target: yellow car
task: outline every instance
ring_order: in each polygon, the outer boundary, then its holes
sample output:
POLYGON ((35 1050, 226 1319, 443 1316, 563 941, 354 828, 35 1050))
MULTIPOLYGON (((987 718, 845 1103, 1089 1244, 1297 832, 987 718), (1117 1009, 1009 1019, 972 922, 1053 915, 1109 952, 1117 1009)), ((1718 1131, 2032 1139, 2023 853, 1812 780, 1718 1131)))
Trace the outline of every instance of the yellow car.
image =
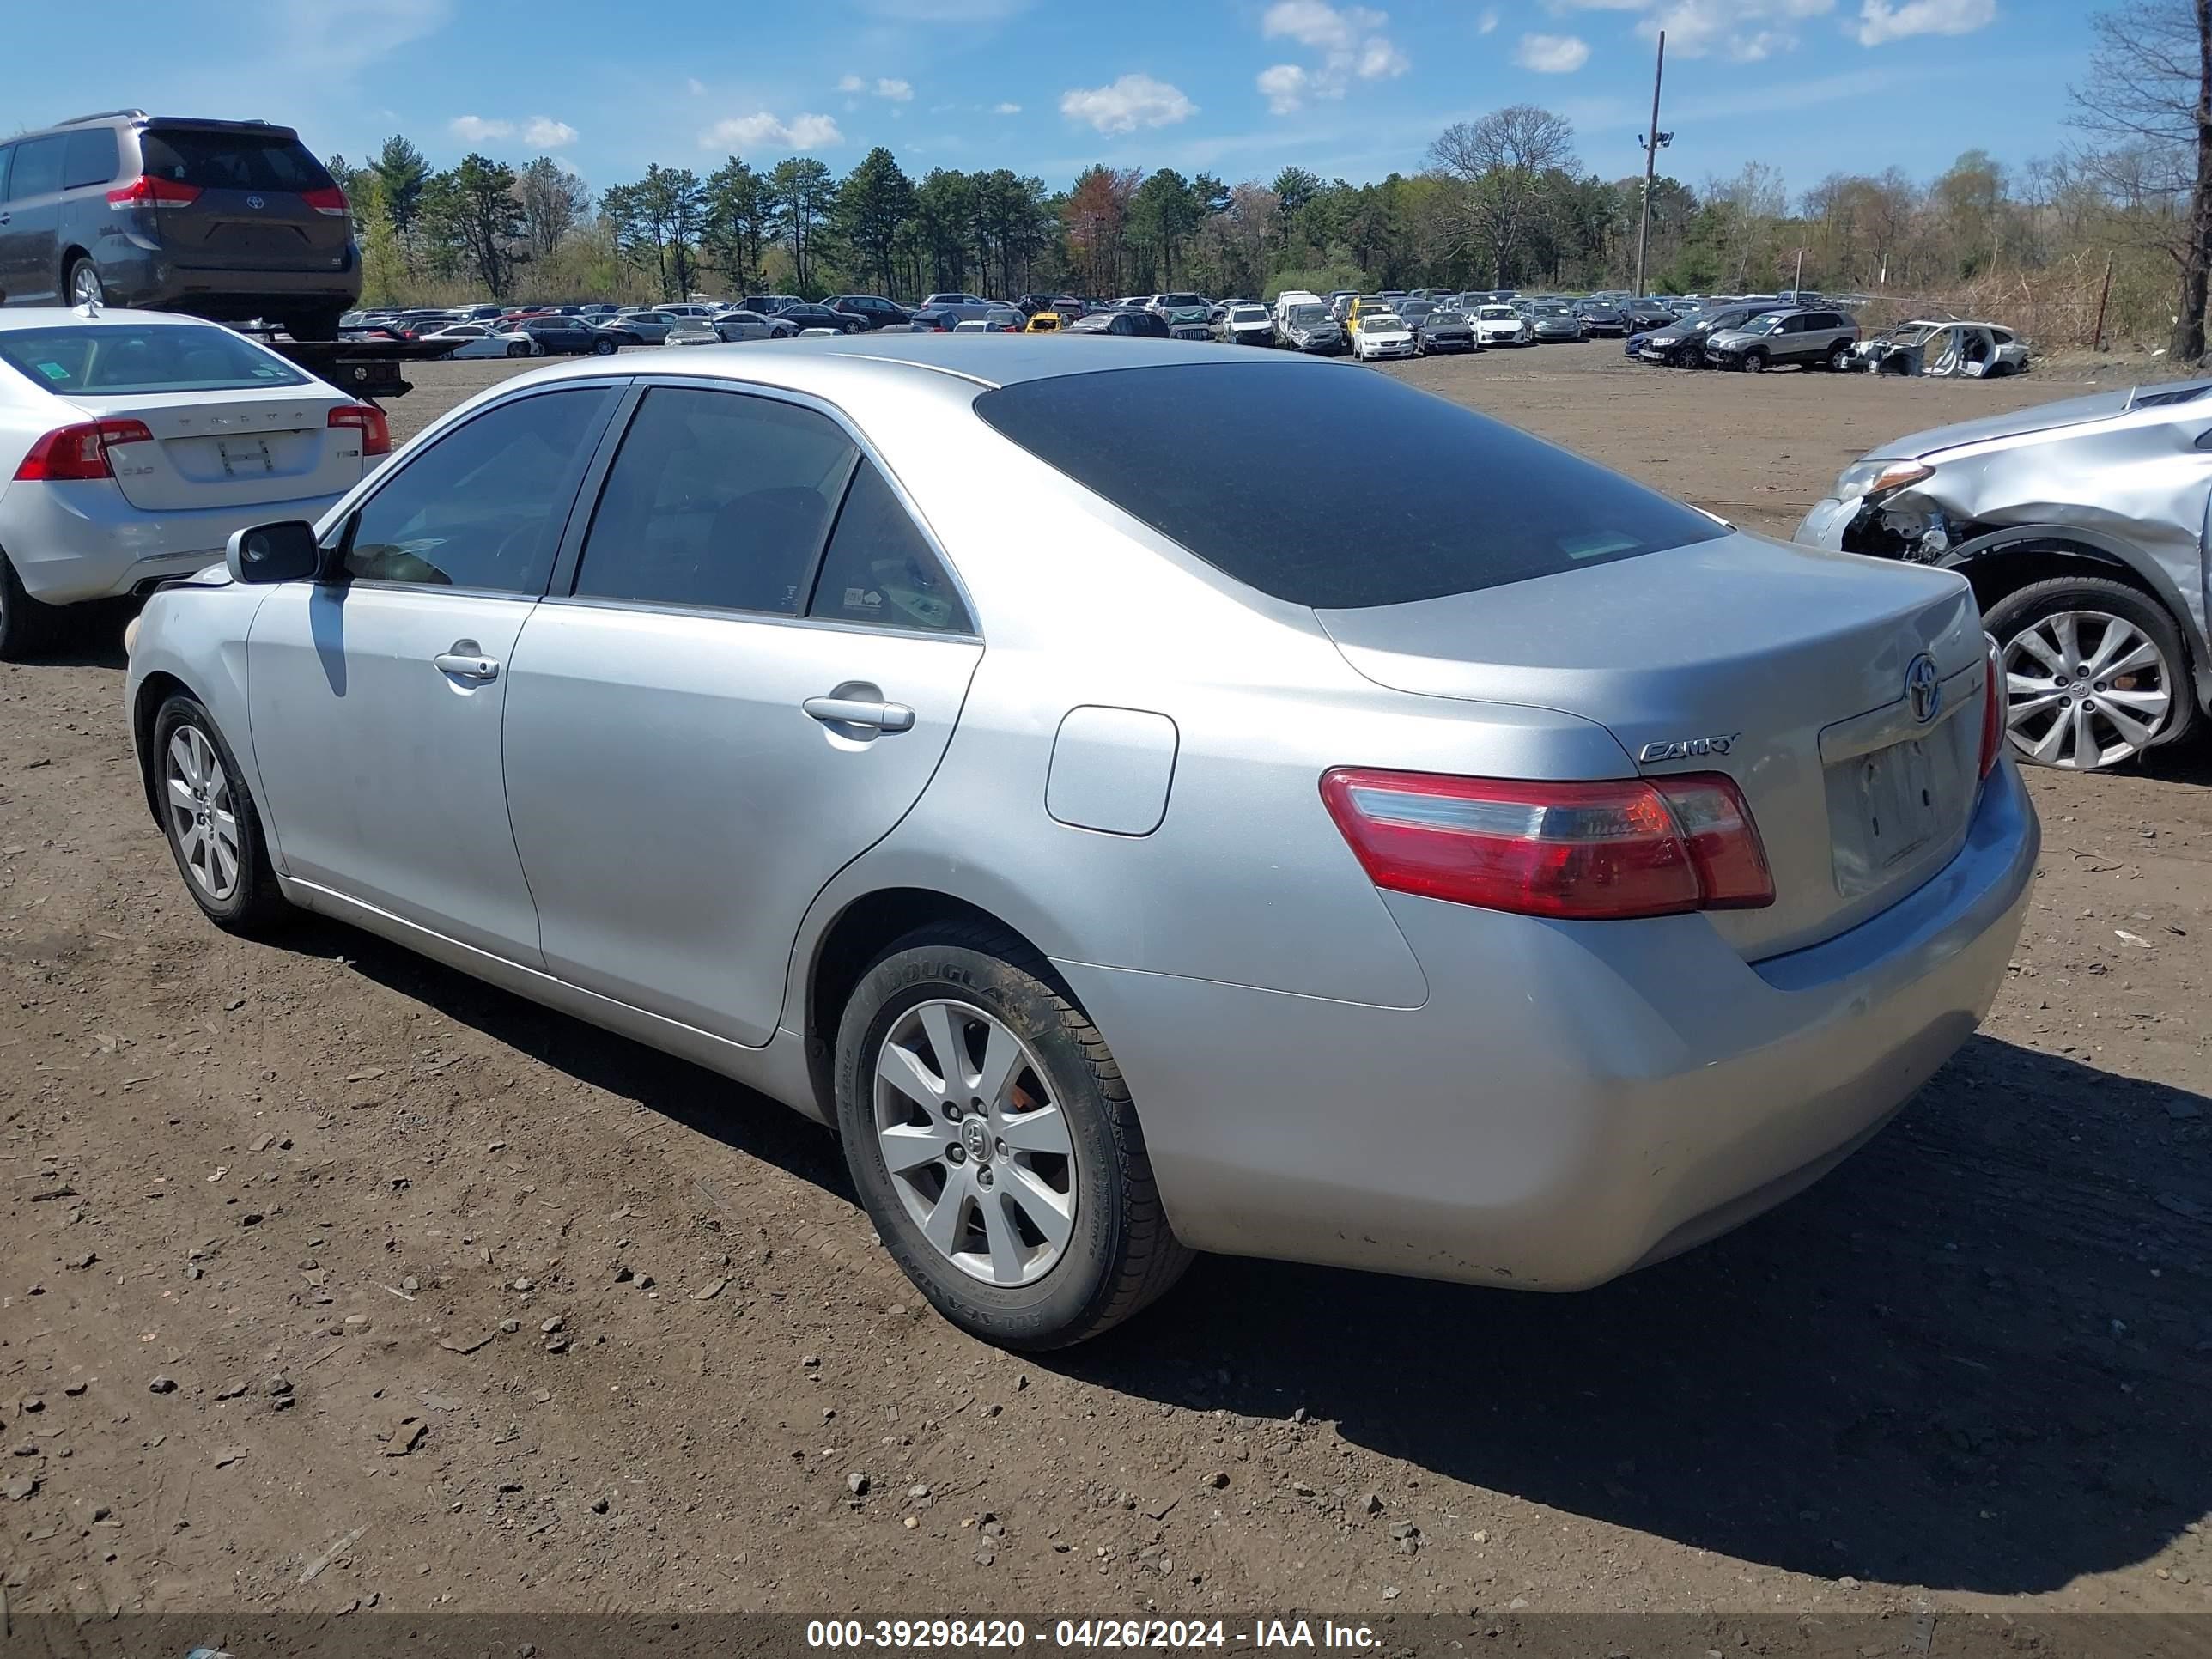
POLYGON ((1058 331, 1061 325, 1061 319, 1056 313, 1049 311, 1041 311, 1032 315, 1029 319, 1024 331, 1036 333, 1058 331))
POLYGON ((1393 301, 1371 296, 1363 296, 1353 299, 1342 325, 1348 338, 1356 329, 1359 320, 1364 315, 1378 312, 1390 312, 1393 308, 1393 301))

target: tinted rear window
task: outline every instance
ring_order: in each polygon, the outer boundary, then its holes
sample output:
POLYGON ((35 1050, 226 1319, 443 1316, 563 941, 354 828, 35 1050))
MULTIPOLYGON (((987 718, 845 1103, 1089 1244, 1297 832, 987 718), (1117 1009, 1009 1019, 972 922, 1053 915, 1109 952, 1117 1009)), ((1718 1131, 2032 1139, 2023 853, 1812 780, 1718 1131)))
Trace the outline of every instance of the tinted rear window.
POLYGON ((295 139, 212 130, 165 129, 146 131, 141 138, 144 171, 149 176, 182 182, 203 188, 301 192, 330 187, 332 181, 322 165, 295 139))
POLYGON ((1381 606, 1473 591, 1717 538, 1727 532, 1706 517, 1514 428, 1364 369, 1311 363, 1209 363, 1092 372, 1014 384, 979 396, 975 411, 1000 433, 1231 577, 1282 601, 1322 609, 1381 606), (1420 490, 1377 490, 1341 465, 1350 453, 1390 454, 1396 476, 1421 477, 1420 490), (1224 468, 1194 434, 1237 432, 1241 447, 1271 457, 1267 469, 1224 468))
POLYGON ((284 362, 224 329, 185 324, 94 324, 58 328, 0 331, 0 359, 38 386, 60 395, 204 391, 304 385, 308 378, 284 362))

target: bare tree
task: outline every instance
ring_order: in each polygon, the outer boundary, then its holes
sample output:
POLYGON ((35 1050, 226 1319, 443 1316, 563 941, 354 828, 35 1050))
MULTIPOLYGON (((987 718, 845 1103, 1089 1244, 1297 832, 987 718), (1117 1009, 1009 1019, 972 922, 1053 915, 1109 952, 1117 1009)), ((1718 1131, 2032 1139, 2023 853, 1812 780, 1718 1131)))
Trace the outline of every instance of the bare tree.
POLYGON ((2086 82, 2073 90, 2073 125, 2105 143, 2081 158, 2087 169, 2136 197, 2166 195, 2170 211, 2149 216, 2147 223, 2168 227, 2161 243, 2179 265, 2180 294, 2169 351, 2175 359, 2194 362, 2205 356, 2208 286, 2212 286, 2212 0, 2129 0, 2091 19, 2094 39, 2086 82), (2169 207, 2186 193, 2186 212, 2174 216, 2169 207))
POLYGON ((579 223, 592 204, 592 193, 581 179, 549 156, 539 156, 518 173, 514 193, 532 257, 540 262, 552 258, 564 237, 579 223))
POLYGON ((1506 286, 1516 274, 1513 261, 1547 211, 1547 174, 1578 172, 1571 125, 1562 117, 1534 106, 1517 105, 1491 112, 1474 122, 1453 123, 1432 143, 1429 152, 1431 166, 1463 185, 1458 205, 1463 244, 1486 252, 1494 268, 1496 285, 1506 286))

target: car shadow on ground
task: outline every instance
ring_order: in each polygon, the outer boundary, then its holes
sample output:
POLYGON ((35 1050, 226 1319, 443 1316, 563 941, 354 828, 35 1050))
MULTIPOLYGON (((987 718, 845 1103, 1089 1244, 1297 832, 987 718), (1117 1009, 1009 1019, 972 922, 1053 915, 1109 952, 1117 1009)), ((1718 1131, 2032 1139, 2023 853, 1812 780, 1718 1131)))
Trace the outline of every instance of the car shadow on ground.
MULTIPOLYGON (((2202 1432, 2203 1379, 2212 1364, 2212 1102, 1982 1036, 1974 1039, 1886 1133, 1814 1189, 1715 1244, 1591 1292, 1549 1297, 1222 1257, 1201 1260, 1182 1288, 1129 1325, 1084 1349, 1025 1360, 1141 1399, 1279 1420, 1300 1408, 1357 1445, 1501 1494, 1790 1571, 1996 1594, 2057 1590, 2081 1575, 2142 1562, 2212 1506, 2212 1447, 2202 1432)), ((556 1013, 352 929, 311 920, 285 939, 294 950, 329 957, 560 1070, 854 1202, 835 1140, 794 1113, 714 1074, 556 1013)), ((1317 1452, 1315 1484, 1333 1477, 1317 1452)))

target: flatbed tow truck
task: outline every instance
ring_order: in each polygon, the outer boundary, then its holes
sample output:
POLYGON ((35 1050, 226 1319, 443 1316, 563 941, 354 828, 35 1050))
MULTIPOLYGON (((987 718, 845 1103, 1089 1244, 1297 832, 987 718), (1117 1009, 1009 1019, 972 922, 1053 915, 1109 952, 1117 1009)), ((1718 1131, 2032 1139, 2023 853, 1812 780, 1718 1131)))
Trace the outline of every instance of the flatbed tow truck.
POLYGON ((414 389, 403 373, 408 364, 441 358, 453 349, 452 343, 378 339, 295 340, 263 322, 231 325, 235 329, 320 380, 359 399, 380 405, 414 389))

